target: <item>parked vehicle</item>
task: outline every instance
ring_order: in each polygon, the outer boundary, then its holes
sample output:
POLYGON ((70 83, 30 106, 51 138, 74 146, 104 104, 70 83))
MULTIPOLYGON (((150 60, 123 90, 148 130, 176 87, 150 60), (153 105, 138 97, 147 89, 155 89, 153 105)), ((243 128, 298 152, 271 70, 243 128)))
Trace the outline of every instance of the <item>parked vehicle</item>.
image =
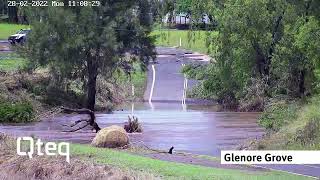
POLYGON ((11 44, 15 44, 18 43, 22 44, 26 42, 28 34, 32 31, 29 29, 21 29, 21 30, 16 33, 17 34, 11 35, 8 39, 8 40, 11 44))

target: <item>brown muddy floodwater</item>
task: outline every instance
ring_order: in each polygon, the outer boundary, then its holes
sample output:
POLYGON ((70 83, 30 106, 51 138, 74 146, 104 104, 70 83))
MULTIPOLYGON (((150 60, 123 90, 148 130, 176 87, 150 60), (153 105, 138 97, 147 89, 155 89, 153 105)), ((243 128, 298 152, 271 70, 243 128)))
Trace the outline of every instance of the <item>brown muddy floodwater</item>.
MULTIPOLYGON (((261 137, 265 130, 257 125, 257 121, 258 113, 221 112, 215 112, 215 107, 196 105, 188 106, 186 110, 182 108, 181 104, 175 103, 155 103, 151 106, 147 103, 141 104, 135 104, 134 115, 138 117, 143 127, 143 133, 130 135, 131 142, 142 143, 152 148, 168 150, 172 145, 178 151, 217 156, 221 149, 232 149, 249 138, 261 137)), ((44 119, 40 122, 30 124, 16 125, 0 125, 0 132, 4 132, 16 136, 27 136, 34 135, 39 138, 46 140, 54 140, 81 143, 90 143, 95 134, 91 132, 89 128, 83 131, 70 133, 62 132, 66 128, 62 124, 70 124, 76 120, 83 118, 87 115, 60 115, 50 119, 44 119)), ((97 114, 97 122, 102 128, 110 125, 118 125, 123 126, 128 119, 128 115, 131 115, 131 107, 123 110, 113 112, 112 114, 107 114, 101 113, 97 114)))

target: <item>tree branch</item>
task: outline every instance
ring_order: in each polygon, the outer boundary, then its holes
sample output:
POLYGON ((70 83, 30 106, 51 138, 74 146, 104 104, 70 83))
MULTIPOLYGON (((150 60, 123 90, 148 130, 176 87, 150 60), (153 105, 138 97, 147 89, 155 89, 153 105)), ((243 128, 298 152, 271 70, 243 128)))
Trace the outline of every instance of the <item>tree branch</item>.
POLYGON ((79 127, 76 129, 71 130, 67 131, 62 131, 65 132, 75 132, 84 128, 88 126, 89 124, 88 123, 84 125, 80 127, 79 127))
POLYGON ((89 120, 82 120, 74 121, 76 122, 69 127, 73 127, 81 122, 85 121, 87 122, 86 125, 79 128, 74 131, 72 130, 69 132, 74 132, 84 128, 89 125, 93 127, 96 131, 97 132, 101 130, 101 129, 98 125, 95 120, 95 113, 92 111, 88 109, 83 108, 81 109, 73 109, 62 107, 63 112, 69 114, 75 113, 82 114, 87 114, 91 117, 90 118, 89 120))

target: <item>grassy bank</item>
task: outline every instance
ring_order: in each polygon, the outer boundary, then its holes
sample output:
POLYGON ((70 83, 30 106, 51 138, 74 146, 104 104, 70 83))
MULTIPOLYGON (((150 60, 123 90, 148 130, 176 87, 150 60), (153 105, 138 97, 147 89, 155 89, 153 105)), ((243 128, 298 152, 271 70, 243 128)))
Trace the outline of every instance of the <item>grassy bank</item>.
MULTIPOLYGON (((82 88, 83 82, 78 80, 70 82, 69 88, 59 87, 52 83, 51 78, 48 73, 48 69, 42 68, 38 68, 31 74, 24 71, 25 68, 28 64, 28 60, 24 59, 13 53, 0 53, 0 82, 0 122, 8 123, 29 122, 35 120, 40 116, 50 109, 58 106, 62 106, 74 108, 80 108, 85 106, 86 96, 82 88)), ((110 79, 103 79, 102 77, 98 77, 96 103, 96 109, 102 111, 111 111, 115 105, 131 100, 141 100, 145 91, 146 83, 146 72, 142 71, 138 65, 135 65, 135 70, 130 77, 121 71, 110 79), (132 84, 135 88, 135 95, 132 96, 132 84)))
MULTIPOLYGON (((41 117, 46 111, 59 106, 63 106, 73 108, 78 108, 85 107, 86 95, 83 90, 81 81, 75 81, 71 82, 68 88, 60 87, 53 84, 47 70, 43 69, 39 69, 31 74, 18 70, 22 67, 25 66, 27 62, 22 59, 7 59, 5 60, 0 60, 0 122, 16 123, 17 122, 29 122, 33 120, 38 120, 37 117, 41 117)), ((115 105, 133 99, 138 100, 142 98, 146 83, 146 72, 138 71, 133 73, 130 81, 129 77, 123 74, 114 77, 108 80, 102 78, 98 78, 97 86, 96 105, 96 109, 102 111, 111 111, 115 105), (131 84, 135 85, 135 96, 132 97, 131 92, 131 84)))
POLYGON ((190 50, 207 54, 209 54, 212 49, 212 46, 207 47, 209 46, 207 44, 213 41, 216 36, 217 36, 218 32, 212 31, 214 32, 199 31, 177 30, 170 30, 165 29, 161 30, 156 30, 151 33, 156 37, 156 42, 154 43, 158 46, 179 46, 180 44, 180 37, 181 39, 181 47, 185 49, 189 49, 190 50))
POLYGON ((25 66, 25 62, 27 62, 23 59, 19 58, 17 59, 10 59, 0 60, 0 70, 5 71, 9 71, 18 70, 19 68, 23 68, 25 66))
POLYGON ((177 163, 162 161, 130 154, 109 149, 104 149, 92 147, 85 145, 71 144, 71 154, 82 157, 86 159, 93 159, 97 163, 102 164, 106 164, 121 168, 122 169, 128 169, 136 171, 144 172, 148 174, 153 174, 164 179, 247 179, 245 180, 254 179, 303 179, 303 177, 277 172, 249 172, 237 170, 226 169, 212 168, 200 166, 177 163))
POLYGON ((14 34, 21 29, 25 29, 30 27, 28 25, 12 24, 0 23, 0 40, 7 40, 10 35, 14 34))
POLYGON ((35 107, 36 105, 31 104, 30 97, 21 87, 21 81, 17 80, 13 75, 20 69, 25 67, 28 62, 24 59, 19 57, 13 53, 0 53, 0 73, 3 73, 0 78, 1 83, 0 86, 0 123, 13 123, 30 122, 34 120, 36 111, 35 107))
POLYGON ((264 138, 260 141, 255 144, 255 148, 262 149, 277 149, 308 150, 320 150, 320 109, 319 111, 320 103, 320 95, 315 95, 314 97, 309 99, 305 101, 288 101, 290 102, 284 100, 275 102, 269 105, 263 113, 260 119, 260 124, 265 127, 269 131, 269 135, 264 138))
POLYGON ((25 29, 30 27, 27 25, 16 24, 12 24, 0 23, 0 40, 4 40, 8 39, 9 36, 13 34, 14 34, 21 29, 25 29))
POLYGON ((24 59, 19 57, 19 56, 13 53, 0 53, 0 71, 10 72, 11 71, 15 71, 17 70, 25 67, 27 63, 27 60, 24 59))
POLYGON ((121 70, 114 74, 114 78, 119 86, 113 91, 121 91, 121 94, 119 94, 123 100, 124 101, 129 101, 133 100, 138 101, 143 100, 143 97, 145 90, 147 82, 147 72, 142 70, 138 63, 133 65, 134 71, 130 76, 126 74, 121 70), (132 84, 134 87, 134 97, 132 94, 132 84))
MULTIPOLYGON (((35 156, 31 159, 21 156, 17 156, 16 151, 16 140, 13 138, 0 133, 0 179, 63 179, 136 179, 143 180, 162 179, 166 180, 171 179, 217 179, 226 180, 239 179, 250 180, 256 179, 293 180, 308 179, 308 178, 281 172, 269 171, 265 172, 255 171, 245 171, 228 169, 212 168, 194 165, 184 164, 158 160, 109 149, 99 148, 92 147, 88 145, 71 144, 70 148, 71 152, 71 160, 70 164, 65 161, 65 157, 59 156, 35 156)), ((22 144, 22 149, 29 149, 28 144, 22 144)))
POLYGON ((254 179, 277 179, 281 180, 288 179, 304 179, 304 177, 292 175, 291 174, 276 172, 249 172, 237 170, 226 169, 212 168, 200 166, 185 164, 170 162, 162 161, 130 154, 109 149, 97 148, 85 145, 71 144, 71 153, 79 157, 84 157, 84 159, 92 159, 96 162, 100 164, 106 164, 123 169, 129 169, 134 171, 143 172, 148 174, 152 174, 163 179, 230 179, 243 179, 247 180, 254 179))

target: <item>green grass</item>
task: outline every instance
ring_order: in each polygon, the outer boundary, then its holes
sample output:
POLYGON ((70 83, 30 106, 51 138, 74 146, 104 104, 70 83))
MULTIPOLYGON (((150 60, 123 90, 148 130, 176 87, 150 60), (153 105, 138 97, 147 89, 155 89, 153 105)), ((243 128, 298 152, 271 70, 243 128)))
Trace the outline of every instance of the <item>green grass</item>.
POLYGON ((259 124, 265 128, 269 130, 275 131, 279 131, 279 130, 283 125, 288 124, 293 121, 297 118, 297 112, 301 105, 300 103, 296 102, 287 102, 283 100, 282 101, 278 101, 267 106, 262 114, 259 119, 259 124))
POLYGON ((308 102, 301 107, 298 112, 298 116, 296 120, 287 127, 283 125, 282 132, 284 134, 286 134, 286 137, 291 137, 291 139, 287 139, 288 143, 284 148, 289 149, 293 149, 320 150, 320 109, 319 111, 320 103, 320 95, 317 95, 312 98, 308 100, 308 102))
POLYGON ((208 46, 207 45, 210 41, 212 44, 215 38, 218 34, 218 32, 214 31, 213 32, 199 31, 177 30, 169 30, 163 29, 165 30, 157 30, 153 31, 151 35, 155 36, 156 40, 155 44, 158 46, 179 46, 180 44, 180 37, 182 44, 182 48, 202 53, 208 54, 215 48, 212 45, 208 46))
POLYGON ((25 59, 21 58, 16 55, 12 53, 0 53, 0 70, 5 71, 12 71, 17 70, 26 66, 27 62, 25 59))
POLYGON ((115 79, 116 77, 117 81, 125 91, 125 96, 127 100, 131 99, 140 100, 142 99, 145 91, 147 80, 147 72, 142 70, 139 65, 140 64, 134 64, 133 66, 135 71, 131 74, 131 83, 129 76, 127 76, 123 71, 119 71, 116 75, 115 73, 115 79), (131 84, 135 85, 134 86, 134 89, 135 95, 136 96, 132 97, 132 89, 131 84))
POLYGON ((163 178, 164 179, 199 179, 203 180, 208 179, 232 179, 243 180, 260 179, 264 180, 270 179, 274 180, 278 179, 281 180, 308 179, 308 178, 285 173, 272 171, 270 172, 249 172, 237 170, 224 169, 214 168, 185 164, 170 162, 163 161, 140 156, 135 155, 110 149, 97 148, 86 145, 71 144, 71 154, 77 156, 91 158, 96 162, 100 164, 106 164, 118 167, 124 169, 147 172, 163 178))
POLYGON ((27 25, 12 24, 0 23, 0 40, 7 40, 10 35, 14 34, 21 29, 25 29, 30 27, 27 25))
POLYGON ((272 133, 261 140, 257 143, 257 147, 261 147, 261 149, 272 149, 281 150, 285 149, 292 150, 320 150, 320 113, 319 109, 320 105, 320 96, 316 95, 312 98, 308 99, 308 101, 303 103, 297 103, 297 102, 288 104, 282 111, 275 108, 279 105, 274 105, 270 107, 264 112, 260 121, 278 126, 276 132, 272 133), (273 111, 269 111, 269 109, 273 109, 273 111))
POLYGON ((135 88, 135 97, 139 99, 143 98, 143 97, 145 90, 146 86, 147 76, 146 72, 142 72, 141 71, 134 73, 132 76, 132 82, 135 88))

